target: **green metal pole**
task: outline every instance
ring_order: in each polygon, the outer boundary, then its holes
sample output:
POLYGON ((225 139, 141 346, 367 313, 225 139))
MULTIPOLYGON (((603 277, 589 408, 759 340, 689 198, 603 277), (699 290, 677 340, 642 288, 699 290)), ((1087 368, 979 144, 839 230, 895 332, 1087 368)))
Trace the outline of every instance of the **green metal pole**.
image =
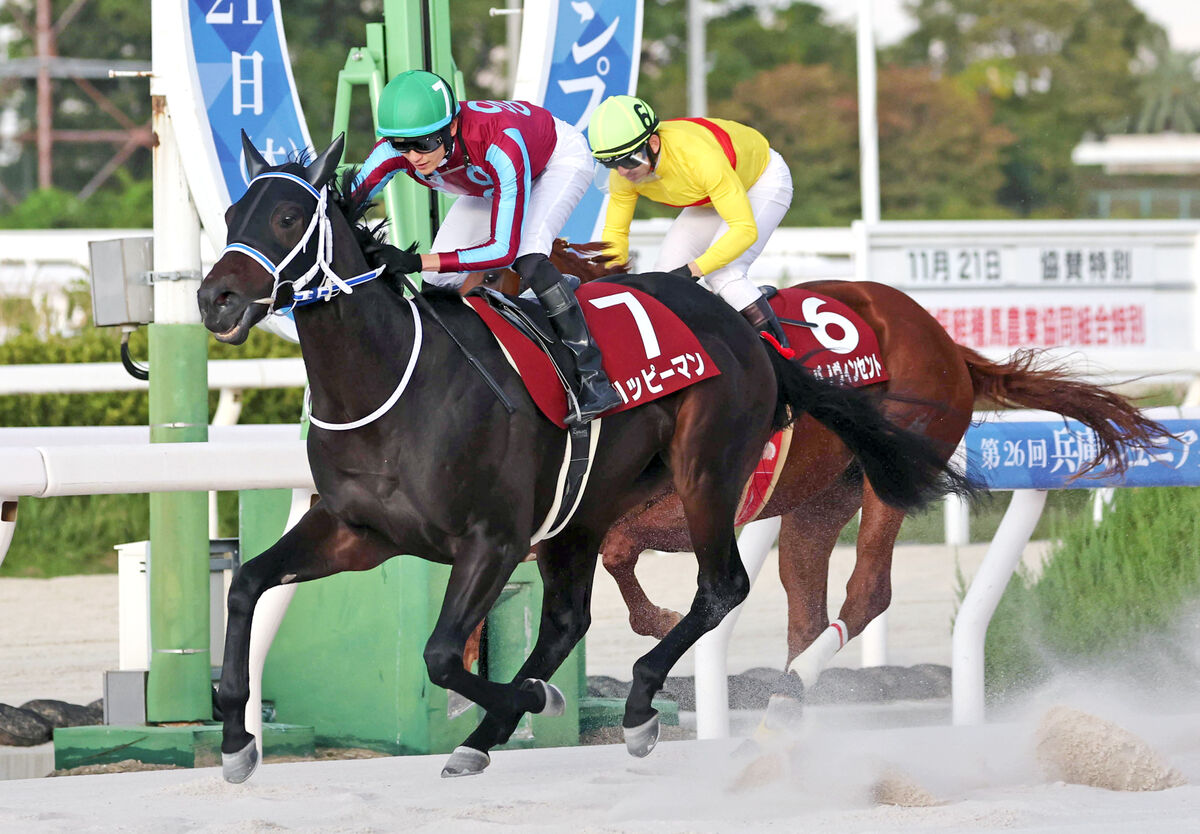
MULTIPOLYGON (((154 132, 157 140, 153 153, 154 215, 154 285, 155 323, 149 326, 150 390, 149 414, 151 443, 207 441, 207 334, 200 322, 196 296, 200 281, 200 222, 189 192, 167 105, 166 91, 179 67, 169 49, 172 27, 182 23, 157 7, 152 22, 153 73, 151 87, 154 132)), ((150 495, 149 607, 151 656, 146 695, 146 721, 169 722, 212 720, 212 705, 210 660, 208 494, 171 492, 150 495)))

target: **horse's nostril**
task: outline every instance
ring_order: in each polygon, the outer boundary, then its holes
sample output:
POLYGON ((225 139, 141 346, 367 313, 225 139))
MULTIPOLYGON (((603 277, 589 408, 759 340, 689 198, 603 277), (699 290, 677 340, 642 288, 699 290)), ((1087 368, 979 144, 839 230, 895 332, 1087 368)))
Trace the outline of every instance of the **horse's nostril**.
POLYGON ((231 292, 221 292, 214 301, 217 307, 224 307, 228 305, 232 296, 231 292))

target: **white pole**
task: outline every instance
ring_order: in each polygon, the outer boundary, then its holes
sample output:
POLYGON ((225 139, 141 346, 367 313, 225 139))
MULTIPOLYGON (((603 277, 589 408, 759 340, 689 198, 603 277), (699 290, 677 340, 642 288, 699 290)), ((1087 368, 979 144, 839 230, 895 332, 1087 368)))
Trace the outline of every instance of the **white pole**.
POLYGON ((1046 490, 1016 490, 976 576, 972 581, 955 621, 952 636, 952 710, 954 725, 981 724, 984 719, 984 648, 987 630, 990 620, 1031 536, 1044 507, 1047 495, 1046 490))
POLYGON ((878 157, 878 142, 876 108, 876 66, 873 24, 873 0, 858 0, 857 51, 861 195, 862 199, 862 219, 868 224, 878 223, 880 219, 880 203, 878 157))
MULTIPOLYGON (((263 757, 262 706, 262 679, 267 655, 298 586, 293 583, 273 587, 262 594, 253 611, 251 622, 251 637, 249 653, 249 695, 245 710, 245 730, 254 736, 260 763, 263 757)), ((284 531, 290 530, 311 507, 314 493, 312 489, 298 488, 293 490, 292 503, 284 531)))
POLYGON ((706 20, 706 0, 688 0, 687 40, 688 48, 688 115, 692 117, 704 117, 707 111, 706 82, 707 65, 705 24, 706 20))
POLYGON ((883 666, 888 664, 888 611, 885 610, 867 624, 860 636, 861 665, 863 668, 883 666))
MULTIPOLYGON (((695 645, 695 688, 697 723, 697 737, 701 739, 726 738, 730 733, 728 704, 727 661, 728 646, 742 606, 739 605, 712 631, 702 637, 695 645)), ((778 536, 781 522, 779 517, 754 521, 744 527, 738 539, 738 550, 752 586, 778 536)))
POLYGON ((0 564, 2 564, 11 543, 15 530, 18 512, 18 498, 14 496, 10 497, 0 496, 0 564))

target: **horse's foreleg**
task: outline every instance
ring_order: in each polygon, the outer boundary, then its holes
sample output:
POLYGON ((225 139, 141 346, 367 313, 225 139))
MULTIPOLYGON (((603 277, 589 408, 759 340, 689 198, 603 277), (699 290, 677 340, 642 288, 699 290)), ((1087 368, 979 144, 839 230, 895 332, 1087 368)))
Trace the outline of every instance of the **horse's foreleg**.
MULTIPOLYGON (((596 552, 594 538, 566 532, 543 544, 538 563, 543 582, 542 610, 537 638, 533 649, 512 680, 514 684, 521 685, 528 680, 547 681, 562 664, 590 626, 590 607, 596 552)), ((461 776, 480 772, 490 762, 486 752, 508 740, 523 714, 499 714, 488 712, 479 725, 455 752, 443 770, 443 776, 461 776)), ((558 715, 564 706, 555 687, 539 688, 548 697, 539 712, 558 715)))
POLYGON ((515 544, 496 546, 495 541, 504 540, 492 531, 481 531, 455 544, 453 564, 439 616, 424 651, 424 657, 429 677, 434 684, 455 692, 491 712, 507 715, 541 710, 544 700, 541 691, 515 685, 490 681, 464 668, 463 657, 468 638, 494 605, 516 566, 528 552, 528 547, 515 544))
POLYGON ((310 511, 274 545, 258 556, 245 562, 234 575, 228 598, 228 617, 222 671, 217 697, 224 721, 222 746, 224 776, 228 781, 239 782, 249 777, 258 763, 255 737, 247 730, 246 707, 250 692, 250 649, 253 613, 263 593, 274 587, 323 577, 347 570, 364 570, 379 564, 394 555, 384 542, 356 533, 343 525, 318 505, 310 511))
POLYGON ((661 639, 680 621, 682 615, 677 612, 656 606, 648 597, 636 577, 635 569, 643 547, 619 528, 612 528, 604 541, 602 549, 602 563, 616 583, 629 612, 630 627, 637 634, 661 639))

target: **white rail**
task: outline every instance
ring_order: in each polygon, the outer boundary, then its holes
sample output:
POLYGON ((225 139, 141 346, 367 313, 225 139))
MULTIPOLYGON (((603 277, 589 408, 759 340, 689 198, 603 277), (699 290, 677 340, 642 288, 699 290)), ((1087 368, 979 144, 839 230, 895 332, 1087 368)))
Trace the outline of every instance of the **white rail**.
MULTIPOLYGON (((89 393, 115 391, 148 390, 148 383, 130 376, 119 362, 105 363, 87 363, 13 365, 0 367, 0 395, 62 393, 89 393)), ((302 387, 307 383, 303 360, 297 357, 229 360, 208 360, 208 385, 210 389, 240 389, 286 387, 302 387)))

